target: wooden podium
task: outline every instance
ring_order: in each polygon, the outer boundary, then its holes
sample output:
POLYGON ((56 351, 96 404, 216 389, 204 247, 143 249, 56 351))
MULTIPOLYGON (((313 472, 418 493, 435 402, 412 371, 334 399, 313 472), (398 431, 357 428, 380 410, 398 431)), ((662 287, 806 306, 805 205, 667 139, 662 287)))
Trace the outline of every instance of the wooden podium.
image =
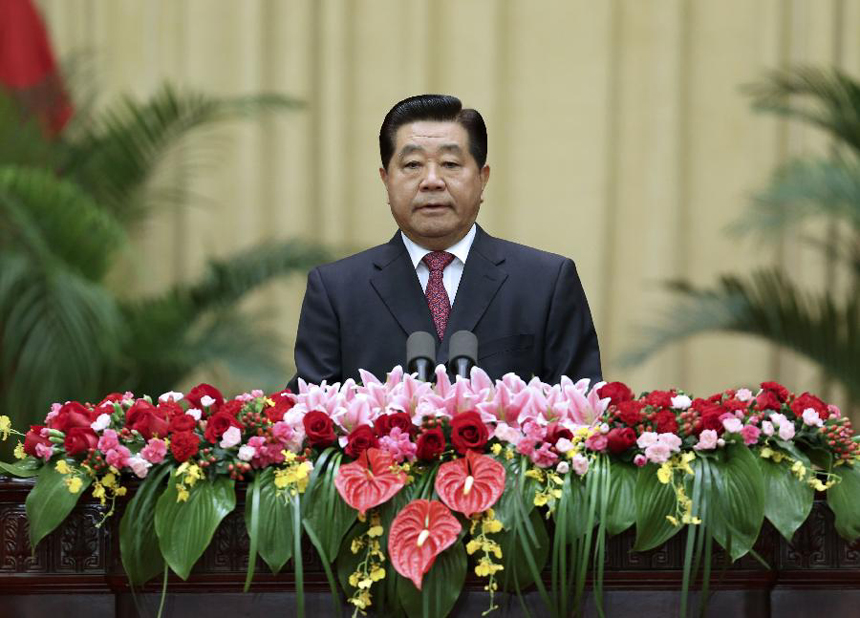
MULTIPOLYGON (((119 553, 118 530, 122 509, 101 528, 96 528, 104 510, 86 495, 66 522, 31 553, 24 502, 33 482, 0 477, 0 596, 0 617, 121 618, 156 616, 162 581, 152 581, 133 598, 122 568, 119 553)), ((769 570, 749 555, 723 570, 724 556, 716 550, 711 587, 710 614, 714 616, 800 618, 810 616, 852 616, 860 605, 860 542, 850 546, 833 530, 832 515, 824 501, 816 501, 809 519, 788 544, 766 521, 755 550, 771 566, 769 570)), ((259 560, 250 593, 242 593, 249 551, 244 519, 244 493, 237 490, 237 509, 226 518, 187 582, 171 576, 164 616, 181 617, 199 615, 207 618, 253 616, 294 616, 293 578, 289 563, 281 574, 275 575, 259 560)), ((663 547, 644 553, 632 552, 633 529, 609 540, 606 556, 605 605, 608 616, 677 616, 685 534, 679 534, 663 547)), ((309 545, 304 551, 306 610, 308 616, 332 616, 331 600, 321 564, 309 545)), ((488 607, 482 581, 472 577, 467 580, 467 588, 451 615, 456 617, 477 616, 488 607)), ((534 616, 545 615, 539 596, 531 592, 526 599, 534 616)), ((521 616, 518 602, 513 598, 506 614, 503 610, 489 616, 521 616)))

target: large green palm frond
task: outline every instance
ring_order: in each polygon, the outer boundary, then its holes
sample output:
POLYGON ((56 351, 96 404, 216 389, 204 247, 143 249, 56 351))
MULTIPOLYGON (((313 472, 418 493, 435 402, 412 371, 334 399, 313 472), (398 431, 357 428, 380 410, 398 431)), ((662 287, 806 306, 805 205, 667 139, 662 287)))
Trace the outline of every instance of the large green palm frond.
POLYGON ((128 336, 122 356, 124 360, 105 374, 104 382, 137 390, 143 385, 154 385, 162 389, 173 386, 197 366, 221 362, 245 375, 255 371, 264 377, 283 371, 281 363, 273 363, 273 359, 283 359, 282 342, 264 329, 254 328, 246 316, 246 326, 240 326, 234 312, 236 305, 247 293, 279 276, 297 272, 305 272, 311 267, 330 258, 330 254, 322 248, 296 241, 266 244, 249 249, 229 259, 211 262, 200 280, 189 285, 178 285, 158 297, 124 303, 122 307, 126 320, 128 336))
POLYGON ((73 270, 57 267, 45 268, 20 254, 2 251, 0 255, 0 355, 0 385, 6 410, 15 413, 17 422, 34 422, 44 417, 47 405, 54 401, 65 401, 73 398, 88 399, 98 396, 99 379, 106 364, 110 363, 114 346, 119 347, 122 334, 121 317, 112 296, 97 283, 89 280, 73 270))
POLYGON ((42 126, 35 116, 27 116, 19 102, 14 98, 10 92, 0 86, 0 165, 26 165, 49 166, 53 161, 53 150, 42 126))
POLYGON ((804 120, 825 130, 839 143, 848 145, 856 152, 860 152, 860 85, 850 77, 836 69, 823 69, 811 67, 802 67, 772 72, 764 82, 746 87, 753 97, 755 109, 772 112, 804 120))
POLYGON ((775 236, 789 227, 798 225, 810 219, 842 220, 860 234, 860 159, 852 155, 829 158, 815 158, 797 159, 778 169, 771 179, 769 186, 759 194, 743 216, 729 228, 734 232, 755 232, 767 236, 775 236))
POLYGON ((831 376, 842 383, 854 401, 860 401, 860 310, 856 296, 840 306, 829 293, 814 295, 800 290, 778 270, 760 270, 745 278, 732 275, 722 277, 718 285, 711 289, 696 289, 684 283, 673 284, 677 302, 665 314, 661 324, 645 328, 642 343, 623 357, 620 362, 627 365, 636 364, 668 345, 693 335, 708 332, 731 332, 755 335, 796 352, 816 363, 831 376))
MULTIPOLYGON (((170 85, 165 85, 149 99, 141 104, 127 96, 96 116, 93 123, 83 128, 68 142, 62 165, 62 173, 76 180, 113 214, 128 224, 133 224, 149 214, 153 201, 147 198, 155 195, 162 201, 171 194, 166 191, 154 191, 148 184, 164 155, 192 131, 227 121, 250 117, 262 111, 295 108, 301 106, 297 100, 277 94, 217 98, 199 93, 178 91, 170 85)), ((184 194, 174 192, 174 199, 179 202, 184 194)))
POLYGON ((126 237, 123 227, 76 184, 58 177, 49 170, 31 167, 0 166, 0 242, 6 251, 16 250, 44 268, 71 269, 91 280, 100 280, 109 268, 116 250, 124 244, 126 237))

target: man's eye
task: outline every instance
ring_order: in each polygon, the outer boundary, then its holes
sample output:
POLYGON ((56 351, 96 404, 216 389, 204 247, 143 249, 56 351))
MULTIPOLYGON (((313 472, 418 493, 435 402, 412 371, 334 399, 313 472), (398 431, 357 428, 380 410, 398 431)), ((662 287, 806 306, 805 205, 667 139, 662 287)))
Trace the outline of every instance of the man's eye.
POLYGON ((455 169, 460 167, 460 164, 457 162, 451 161, 447 161, 443 163, 443 167, 450 169, 455 169))
POLYGON ((416 169, 420 167, 420 163, 416 161, 409 161, 404 164, 404 168, 411 169, 416 169))

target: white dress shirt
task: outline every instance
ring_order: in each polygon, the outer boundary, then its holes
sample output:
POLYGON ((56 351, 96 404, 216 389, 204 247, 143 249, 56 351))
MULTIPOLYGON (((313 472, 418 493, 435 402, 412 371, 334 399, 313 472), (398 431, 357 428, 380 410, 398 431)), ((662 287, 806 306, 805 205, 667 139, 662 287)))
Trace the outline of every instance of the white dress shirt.
MULTIPOLYGON (((474 223, 464 238, 445 250, 455 256, 454 260, 443 270, 443 284, 452 306, 461 280, 466 260, 476 234, 476 226, 474 223)), ((423 257, 433 251, 423 248, 412 241, 401 231, 402 238, 416 271, 422 290, 426 290, 430 272, 428 266, 423 261, 423 257)))

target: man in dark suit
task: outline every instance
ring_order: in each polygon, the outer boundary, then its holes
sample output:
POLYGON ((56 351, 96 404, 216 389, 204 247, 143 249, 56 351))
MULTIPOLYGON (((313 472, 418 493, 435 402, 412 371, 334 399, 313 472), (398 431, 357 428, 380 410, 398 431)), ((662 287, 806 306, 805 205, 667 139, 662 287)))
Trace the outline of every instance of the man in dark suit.
POLYGON ((443 95, 419 95, 397 103, 386 116, 380 132, 381 178, 387 190, 391 212, 400 229, 387 243, 310 271, 294 349, 297 373, 289 385, 295 392, 298 376, 312 383, 358 378, 360 367, 382 378, 393 366, 405 364, 406 337, 418 330, 437 335, 437 363, 447 363, 450 334, 460 330, 472 330, 479 340, 478 365, 494 379, 512 371, 527 379, 534 375, 552 384, 562 377, 601 379, 598 343, 586 298, 572 260, 492 237, 475 223, 491 168, 486 164, 487 136, 484 121, 476 110, 464 109, 457 98, 443 95))

